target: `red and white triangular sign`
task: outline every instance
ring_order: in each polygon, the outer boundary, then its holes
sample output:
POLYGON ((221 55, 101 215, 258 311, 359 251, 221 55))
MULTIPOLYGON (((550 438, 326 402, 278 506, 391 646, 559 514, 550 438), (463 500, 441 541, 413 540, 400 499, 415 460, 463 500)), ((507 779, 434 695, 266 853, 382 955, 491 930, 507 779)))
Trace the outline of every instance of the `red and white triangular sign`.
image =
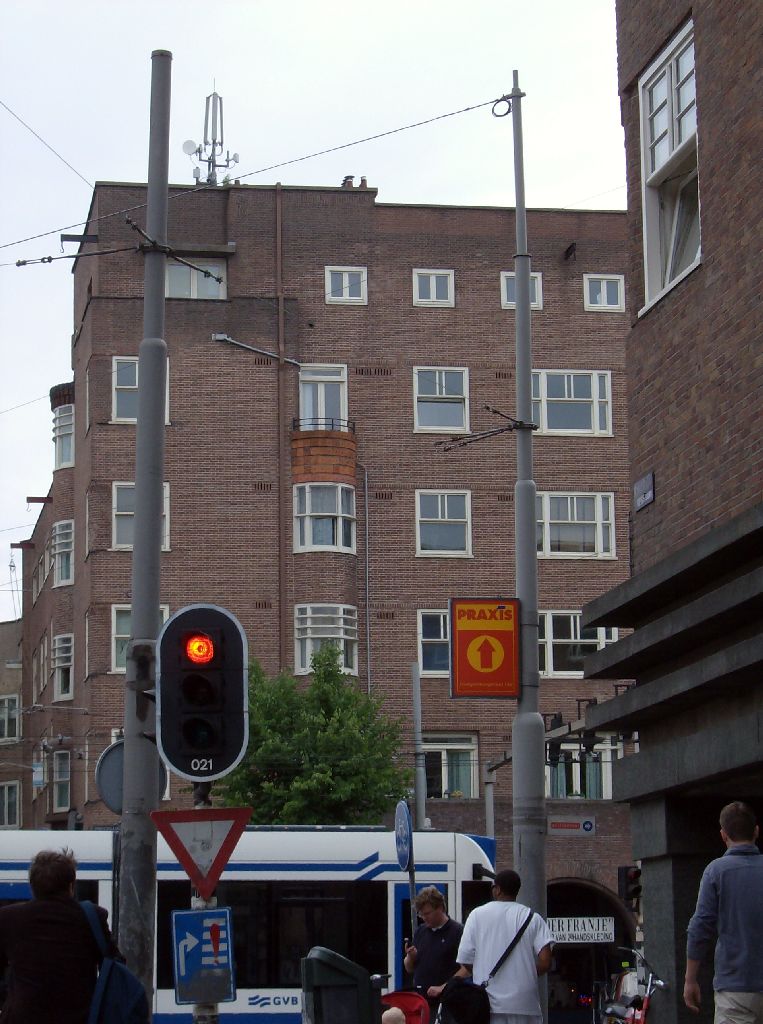
POLYGON ((237 843, 253 813, 252 808, 216 808, 179 811, 153 811, 150 815, 156 826, 203 899, 208 900, 214 891, 221 875, 237 843))

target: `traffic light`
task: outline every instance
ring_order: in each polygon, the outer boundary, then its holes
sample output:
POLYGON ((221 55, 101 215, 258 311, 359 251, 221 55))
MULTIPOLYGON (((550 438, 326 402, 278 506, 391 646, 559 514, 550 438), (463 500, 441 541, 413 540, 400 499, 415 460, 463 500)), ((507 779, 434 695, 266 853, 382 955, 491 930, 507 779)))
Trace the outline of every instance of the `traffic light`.
POLYGON ((640 881, 641 875, 641 869, 635 865, 618 866, 618 894, 622 900, 632 905, 641 896, 642 888, 640 881))
POLYGON ((157 642, 157 725, 158 747, 164 761, 173 772, 192 781, 207 782, 227 775, 243 757, 248 741, 247 641, 240 623, 231 613, 217 606, 200 604, 180 609, 165 623, 157 642))

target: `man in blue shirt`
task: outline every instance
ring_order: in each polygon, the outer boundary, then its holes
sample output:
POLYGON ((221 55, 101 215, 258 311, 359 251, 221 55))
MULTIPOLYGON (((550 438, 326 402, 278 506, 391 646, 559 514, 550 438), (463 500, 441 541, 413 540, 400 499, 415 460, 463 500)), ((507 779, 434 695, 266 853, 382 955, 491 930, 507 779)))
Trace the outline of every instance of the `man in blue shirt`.
POLYGON ((761 953, 761 937, 763 925, 763 858, 756 844, 759 833, 754 812, 746 804, 737 801, 726 805, 720 813, 720 835, 727 848, 726 853, 709 864, 702 875, 696 910, 688 926, 687 957, 683 1000, 689 1009, 699 1013, 700 993, 698 974, 700 963, 715 941, 715 968, 713 984, 715 997, 715 1024, 763 1024, 763 957, 761 953))

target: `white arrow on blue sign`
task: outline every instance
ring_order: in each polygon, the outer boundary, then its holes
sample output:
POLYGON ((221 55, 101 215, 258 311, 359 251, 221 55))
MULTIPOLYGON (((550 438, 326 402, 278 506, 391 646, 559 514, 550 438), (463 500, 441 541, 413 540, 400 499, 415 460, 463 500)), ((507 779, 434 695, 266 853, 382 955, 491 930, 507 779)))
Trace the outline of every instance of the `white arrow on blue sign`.
POLYGON ((172 912, 172 920, 175 986, 175 1000, 177 1004, 230 1002, 236 999, 233 963, 233 945, 230 908, 215 908, 211 909, 172 912))

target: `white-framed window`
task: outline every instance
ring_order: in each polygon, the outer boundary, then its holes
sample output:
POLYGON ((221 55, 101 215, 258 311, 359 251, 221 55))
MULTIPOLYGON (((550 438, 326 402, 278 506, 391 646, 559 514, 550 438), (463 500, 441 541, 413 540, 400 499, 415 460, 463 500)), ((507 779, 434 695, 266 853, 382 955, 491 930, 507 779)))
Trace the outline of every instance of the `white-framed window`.
POLYGON ((20 737, 20 730, 19 695, 7 695, 0 697, 0 743, 8 743, 17 741, 20 737))
MULTIPOLYGON (((516 309, 516 272, 501 272, 500 276, 501 296, 501 307, 505 309, 516 309)), ((530 309, 539 310, 543 308, 542 277, 541 273, 530 272, 530 309)))
MULTIPOLYGON (((133 546, 134 534, 135 486, 133 482, 112 482, 112 549, 131 550, 133 546)), ((165 482, 163 486, 163 501, 161 549, 165 551, 169 550, 170 494, 169 483, 165 482)))
POLYGON ((325 300, 327 304, 354 304, 366 305, 368 301, 367 294, 367 267, 349 267, 327 266, 325 270, 325 300))
POLYGON ((611 372, 605 371, 550 370, 537 370, 532 372, 532 402, 533 422, 537 424, 541 433, 573 434, 590 434, 596 436, 606 436, 612 434, 611 409, 611 372))
POLYGON ((581 627, 581 613, 577 611, 539 611, 539 671, 541 676, 550 677, 558 676, 573 677, 583 677, 584 657, 617 640, 617 629, 612 627, 581 627))
POLYGON ((49 677, 49 641, 48 632, 44 631, 40 639, 39 646, 40 680, 40 692, 42 693, 47 685, 49 677))
POLYGON ((448 610, 424 609, 417 612, 418 658, 421 676, 448 676, 450 670, 449 615, 448 610))
POLYGON ((0 782, 0 829, 16 829, 21 827, 21 787, 18 781, 0 782))
POLYGON ((68 750, 53 751, 52 757, 53 761, 53 812, 68 811, 71 806, 71 756, 68 750))
POLYGON ((73 699, 73 652, 74 638, 73 634, 60 634, 52 636, 52 663, 54 679, 54 700, 73 699))
POLYGON ((355 553, 355 490, 352 486, 330 483, 308 483, 294 486, 294 551, 333 550, 355 553))
POLYGON ((348 430, 347 409, 347 365, 331 365, 303 364, 299 370, 300 429, 305 430, 325 429, 330 430, 348 430))
POLYGON ((418 432, 469 432, 469 370, 463 367, 414 367, 413 372, 414 406, 414 429, 418 432))
POLYGON ((320 604, 295 605, 295 674, 305 674, 311 671, 312 656, 325 644, 333 644, 340 649, 342 670, 350 675, 357 675, 358 641, 358 619, 357 608, 348 605, 320 604))
POLYGON ((537 551, 540 556, 555 558, 593 558, 614 557, 614 495, 610 493, 571 493, 537 492, 536 504, 537 551))
POLYGON ((643 233, 646 305, 656 300, 700 262, 700 228, 697 168, 697 122, 693 25, 689 21, 639 79, 641 130, 643 233))
POLYGON ((427 798, 475 798, 479 795, 478 788, 478 745, 476 736, 471 735, 433 734, 425 734, 422 738, 422 746, 424 750, 427 793, 427 798))
POLYGON ((584 274, 584 309, 592 311, 624 311, 625 307, 624 294, 624 275, 602 275, 584 274))
POLYGON ((53 414, 54 469, 74 466, 74 418, 75 414, 74 405, 68 404, 56 407, 53 414))
POLYGON ((413 269, 413 305, 428 307, 451 307, 455 306, 454 270, 413 269))
MULTIPOLYGON (((118 357, 112 357, 112 422, 136 422, 138 410, 138 384, 139 374, 138 357, 118 357)), ((169 360, 167 366, 167 387, 165 397, 165 423, 169 423, 169 360)))
POLYGON ((74 520, 63 520, 53 524, 51 534, 51 542, 54 573, 54 587, 72 584, 74 579, 73 552, 74 538, 73 534, 74 528, 74 520))
POLYGON ((622 746, 616 735, 593 736, 589 739, 584 736, 580 741, 552 742, 547 743, 546 778, 546 797, 550 799, 578 798, 591 800, 612 798, 612 763, 623 756, 622 746))
POLYGON ((188 261, 193 267, 168 259, 167 263, 165 296, 170 298, 193 299, 223 299, 227 298, 226 285, 226 261, 222 259, 198 259, 189 255, 188 261))
MULTIPOLYGON (((131 633, 131 605, 112 605, 111 610, 112 621, 111 626, 112 645, 111 643, 111 672, 125 672, 126 666, 126 652, 131 633)), ((169 616, 169 605, 160 605, 160 624, 164 624, 169 616)))
POLYGON ((450 491, 416 490, 416 526, 417 556, 471 557, 470 491, 450 491))

